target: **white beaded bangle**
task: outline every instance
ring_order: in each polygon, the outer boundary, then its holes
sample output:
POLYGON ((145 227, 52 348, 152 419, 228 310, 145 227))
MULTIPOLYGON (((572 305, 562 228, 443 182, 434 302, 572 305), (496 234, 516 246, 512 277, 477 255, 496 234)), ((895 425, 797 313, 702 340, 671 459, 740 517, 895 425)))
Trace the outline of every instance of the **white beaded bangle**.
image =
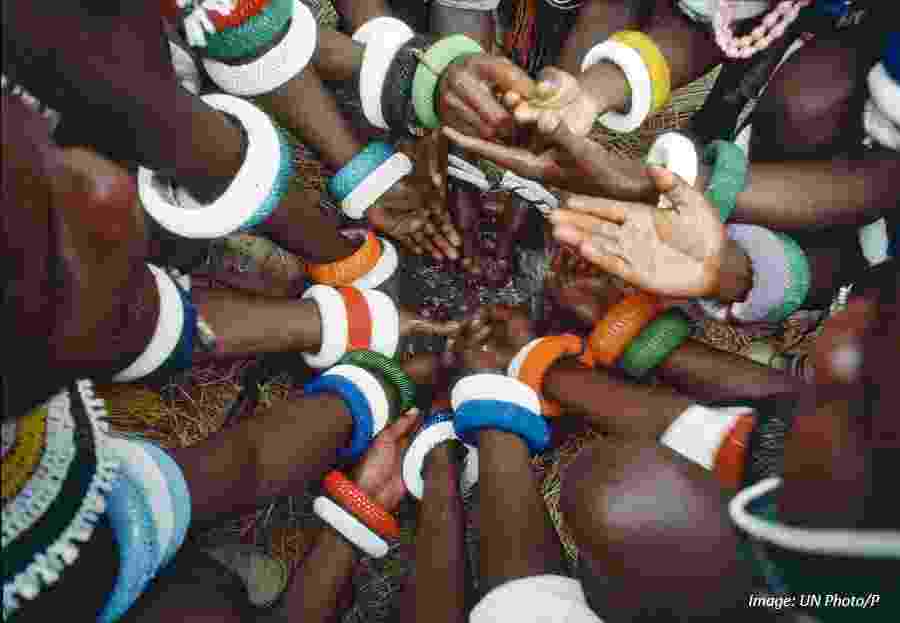
POLYGON ((302 357, 310 367, 320 369, 334 366, 346 352, 348 341, 348 330, 349 322, 343 298, 337 290, 331 287, 320 284, 311 286, 302 296, 303 299, 313 299, 318 307, 321 324, 322 343, 319 352, 315 354, 307 353, 302 353, 302 357))
POLYGON ((373 374, 365 369, 354 365, 340 364, 329 369, 323 376, 333 375, 342 377, 355 385, 365 397, 371 410, 373 421, 373 437, 382 431, 387 425, 390 415, 390 404, 387 396, 382 386, 373 374))
POLYGON ((646 157, 647 164, 664 167, 681 177, 689 186, 694 186, 698 175, 699 160, 696 148, 691 140, 683 134, 676 132, 667 132, 656 139, 652 145, 646 157))
POLYGON ((225 92, 245 97, 261 95, 275 90, 302 72, 312 58, 317 42, 317 23, 308 7, 299 0, 294 0, 293 13, 288 30, 279 43, 261 56, 245 64, 232 65, 208 58, 203 59, 204 66, 212 81, 225 92))
POLYGON ((878 62, 870 71, 868 75, 868 85, 872 99, 884 115, 896 126, 900 126, 900 84, 896 83, 888 74, 883 64, 878 62))
POLYGON ((660 438, 660 443, 684 457, 708 470, 713 470, 716 452, 733 426, 740 416, 752 413, 753 409, 748 407, 733 407, 713 409, 695 403, 689 407, 672 422, 660 438))
MULTIPOLYGON (((452 421, 443 421, 425 428, 415 437, 405 453, 402 466, 402 474, 405 485, 411 494, 418 499, 422 499, 424 492, 424 481, 422 475, 422 469, 425 459, 429 452, 443 442, 457 438, 452 421)), ((460 481, 460 487, 463 492, 468 491, 478 480, 478 450, 469 444, 465 444, 468 451, 460 481)))
POLYGON ((375 290, 362 290, 362 294, 368 304, 372 321, 372 334, 370 342, 370 349, 388 357, 394 357, 399 344, 400 330, 400 321, 399 312, 396 305, 390 297, 382 292, 375 290))
POLYGON ((455 412, 463 403, 475 400, 501 400, 514 403, 540 416, 542 412, 538 395, 531 387, 514 378, 497 374, 482 373, 470 375, 461 379, 456 383, 451 392, 451 405, 455 412))
POLYGON ((165 188, 150 169, 140 167, 138 174, 139 196, 145 210, 165 229, 177 235, 188 238, 213 239, 228 235, 238 230, 251 220, 258 208, 264 204, 276 183, 281 166, 281 141, 276 128, 268 116, 252 104, 239 98, 223 94, 203 95, 203 101, 218 110, 231 114, 239 120, 247 134, 247 148, 243 163, 231 183, 222 195, 210 204, 200 204, 184 191, 165 188))
POLYGON ((584 72, 598 62, 609 61, 618 66, 624 73, 631 90, 630 108, 626 115, 612 111, 607 112, 599 118, 600 123, 609 129, 618 132, 629 132, 638 128, 650 113, 653 99, 652 82, 649 71, 639 52, 619 42, 608 40, 595 46, 588 51, 582 62, 581 71, 584 72))
POLYGON ((142 353, 127 367, 112 378, 113 382, 129 382, 149 375, 162 365, 177 346, 184 329, 184 304, 173 280, 164 270, 147 263, 147 267, 155 279, 159 298, 159 309, 156 327, 150 340, 142 353))
POLYGON ((353 219, 362 219, 369 208, 397 182, 411 173, 413 169, 413 163, 407 155, 401 152, 397 152, 380 165, 363 179, 341 202, 341 206, 345 215, 353 219))
POLYGON ((363 26, 352 38, 356 41, 366 38, 365 48, 360 73, 359 84, 360 98, 363 112, 366 118, 373 126, 383 129, 390 129, 382 111, 382 94, 387 73, 399 49, 414 36, 414 32, 404 22, 391 18, 376 18, 363 26), (368 25, 378 22, 378 29, 364 30, 368 25))
POLYGON ((518 378, 520 369, 525 360, 530 353, 544 338, 542 337, 532 340, 520 349, 510 362, 507 371, 507 376, 514 378, 518 378))
POLYGON ((389 549, 387 542, 362 523, 351 514, 327 497, 319 496, 314 500, 313 509, 316 515, 333 528, 351 543, 371 557, 380 558, 386 555, 389 549))
POLYGON ((397 251, 393 244, 385 238, 379 237, 381 245, 382 251, 381 255, 373 268, 367 273, 355 281, 351 284, 358 289, 364 290, 377 288, 393 276, 399 265, 399 256, 397 251))
POLYGON ((893 124, 890 120, 872 99, 866 101, 863 114, 863 121, 864 129, 869 138, 876 142, 882 147, 896 151, 900 151, 900 126, 893 124))

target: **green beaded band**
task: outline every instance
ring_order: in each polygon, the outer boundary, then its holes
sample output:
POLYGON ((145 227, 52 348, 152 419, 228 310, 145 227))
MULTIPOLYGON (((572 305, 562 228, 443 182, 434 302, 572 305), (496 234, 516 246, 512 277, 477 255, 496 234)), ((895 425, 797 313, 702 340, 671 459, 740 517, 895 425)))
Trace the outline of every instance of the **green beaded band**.
POLYGON ((784 251, 787 262, 790 281, 785 288, 781 305, 771 311, 766 318, 767 322, 778 323, 783 321, 804 303, 808 294, 811 283, 811 274, 808 260, 802 248, 791 237, 779 232, 773 232, 784 246, 784 251))
POLYGON ((400 409, 401 413, 405 412, 415 406, 416 388, 414 383, 396 361, 377 352, 368 350, 357 350, 346 353, 338 363, 355 365, 382 376, 398 390, 401 402, 400 409))
POLYGON ((483 53, 482 47, 475 41, 464 35, 457 34, 439 40, 426 51, 415 72, 412 87, 413 106, 419 122, 423 127, 431 129, 439 127, 440 121, 434 103, 434 96, 442 73, 451 63, 460 57, 483 53))
POLYGON ((251 57, 257 54, 260 49, 268 45, 287 28, 293 14, 294 0, 271 0, 260 13, 250 17, 239 26, 207 34, 205 52, 206 56, 220 60, 233 60, 251 57))
POLYGON ((721 221, 726 222, 736 206, 737 195, 744 190, 746 185, 748 165, 746 155, 737 145, 731 142, 722 140, 713 140, 705 149, 703 153, 704 164, 712 166, 712 172, 704 195, 718 209, 721 221))
POLYGON ((630 376, 640 378, 659 366, 671 353, 687 339, 690 333, 690 324, 681 311, 673 308, 662 314, 652 322, 628 345, 619 362, 619 366, 630 376))

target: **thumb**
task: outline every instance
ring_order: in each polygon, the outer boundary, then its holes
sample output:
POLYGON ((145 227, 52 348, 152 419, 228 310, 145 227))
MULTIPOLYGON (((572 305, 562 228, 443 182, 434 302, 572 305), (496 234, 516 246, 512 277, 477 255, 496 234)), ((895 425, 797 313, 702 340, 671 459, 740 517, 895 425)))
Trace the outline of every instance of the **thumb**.
POLYGON ((666 195, 672 203, 679 205, 687 205, 698 199, 702 200, 702 195, 679 176, 666 168, 657 166, 648 166, 647 172, 659 193, 666 195))
POLYGON ((545 134, 546 138, 549 143, 559 148, 575 160, 583 160, 591 163, 599 157, 605 156, 605 151, 598 143, 587 137, 578 135, 571 130, 565 121, 560 121, 553 130, 545 134))

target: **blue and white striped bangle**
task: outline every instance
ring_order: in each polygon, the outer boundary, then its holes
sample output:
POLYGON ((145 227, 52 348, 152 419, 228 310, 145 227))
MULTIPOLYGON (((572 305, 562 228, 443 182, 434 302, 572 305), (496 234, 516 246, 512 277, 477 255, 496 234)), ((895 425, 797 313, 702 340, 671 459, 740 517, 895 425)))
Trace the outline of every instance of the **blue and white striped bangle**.
POLYGON ((181 289, 172 277, 161 269, 151 264, 146 264, 156 282, 159 299, 159 309, 156 328, 143 352, 126 368, 114 376, 112 380, 116 382, 129 382, 156 373, 173 373, 191 367, 194 340, 196 336, 196 323, 197 313, 188 293, 181 289))
POLYGON ((165 229, 179 236, 197 239, 213 239, 228 235, 261 223, 273 212, 287 191, 288 183, 295 173, 293 149, 286 136, 263 111, 247 101, 226 94, 213 94, 202 97, 205 103, 236 118, 242 126, 247 136, 247 148, 243 163, 229 186, 219 198, 208 204, 201 204, 183 189, 164 185, 151 170, 141 167, 138 173, 138 187, 140 200, 147 213, 165 229))
POLYGON ((370 207, 399 180, 411 173, 413 168, 412 161, 404 154, 395 150, 393 146, 382 141, 372 141, 344 166, 337 173, 328 183, 328 189, 333 198, 340 204, 343 211, 349 218, 360 219, 364 217, 366 210, 370 207))

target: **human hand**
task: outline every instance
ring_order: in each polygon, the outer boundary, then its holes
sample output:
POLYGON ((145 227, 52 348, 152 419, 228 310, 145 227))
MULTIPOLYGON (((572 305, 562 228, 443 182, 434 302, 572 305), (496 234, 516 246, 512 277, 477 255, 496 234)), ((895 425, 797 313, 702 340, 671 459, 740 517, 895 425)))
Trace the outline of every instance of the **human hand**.
POLYGON ((402 476, 403 455, 410 441, 408 436, 417 426, 420 414, 414 409, 399 418, 377 435, 358 466, 353 471, 353 479, 361 489, 388 512, 394 512, 407 493, 402 476))
POLYGON ((568 279, 558 279, 551 283, 548 293, 559 306, 572 313, 579 322, 583 324, 585 328, 592 327, 603 317, 610 307, 620 300, 625 293, 610 276, 578 276, 568 279))
POLYGON ((547 127, 555 127, 561 122, 565 123, 569 130, 577 136, 586 136, 592 128, 597 115, 602 112, 599 102, 583 88, 575 77, 559 68, 549 67, 541 72, 533 97, 529 98, 515 91, 508 91, 504 97, 504 104, 513 110, 515 121, 522 125, 543 125, 547 127))
POLYGON ((505 93, 513 92, 529 98, 535 90, 535 83, 524 71, 506 58, 487 54, 478 54, 461 58, 449 65, 442 75, 438 85, 437 109, 442 125, 451 127, 464 134, 489 139, 511 134, 514 121, 512 113, 495 97, 495 92, 505 93))
POLYGON ((400 320, 400 335, 403 337, 416 333, 421 334, 439 336, 450 336, 456 334, 461 330, 463 323, 456 321, 438 321, 423 318, 416 313, 407 309, 399 308, 400 320))
POLYGON ((727 235, 715 208, 697 191, 665 168, 649 167, 648 173, 669 207, 663 208, 643 203, 633 203, 574 195, 568 197, 549 217, 554 226, 554 236, 561 242, 575 246, 585 258, 636 287, 667 297, 693 297, 714 295, 717 291, 727 235))
POLYGON ((520 349, 535 337, 531 321, 524 311, 503 305, 494 305, 481 309, 465 322, 456 336, 449 341, 446 349, 453 353, 456 365, 464 369, 499 369, 506 370, 511 360, 520 349))

